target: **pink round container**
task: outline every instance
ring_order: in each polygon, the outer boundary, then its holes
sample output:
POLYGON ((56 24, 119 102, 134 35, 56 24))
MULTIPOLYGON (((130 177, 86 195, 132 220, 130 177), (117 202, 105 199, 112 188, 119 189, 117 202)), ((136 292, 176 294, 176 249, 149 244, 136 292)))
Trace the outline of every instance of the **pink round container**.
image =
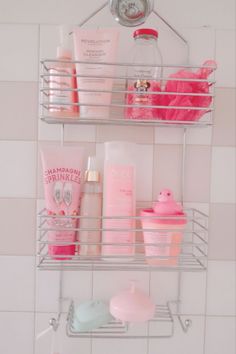
POLYGON ((169 189, 164 189, 160 194, 158 201, 155 203, 154 208, 146 209, 141 210, 142 224, 145 247, 145 254, 147 257, 147 263, 154 265, 174 265, 178 264, 179 256, 181 249, 181 244, 183 236, 183 231, 187 223, 186 216, 182 211, 182 207, 173 200, 172 193, 169 189), (169 215, 170 219, 167 218, 169 215))
POLYGON ((147 321, 153 318, 155 311, 155 304, 151 301, 150 297, 140 290, 136 288, 135 284, 132 283, 129 290, 123 291, 113 297, 110 301, 110 312, 115 318, 120 320, 124 322, 129 322, 134 323, 147 321))

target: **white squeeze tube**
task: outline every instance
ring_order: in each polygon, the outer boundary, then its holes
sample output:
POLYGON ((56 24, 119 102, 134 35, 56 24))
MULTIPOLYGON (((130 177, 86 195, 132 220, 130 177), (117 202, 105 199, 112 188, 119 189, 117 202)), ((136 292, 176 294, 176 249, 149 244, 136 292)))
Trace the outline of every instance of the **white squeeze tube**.
POLYGON ((135 148, 137 144, 117 141, 105 142, 104 182, 103 192, 103 217, 110 217, 110 219, 103 218, 103 229, 109 229, 104 231, 103 232, 102 239, 103 243, 107 243, 110 245, 103 245, 102 250, 102 254, 109 257, 103 257, 109 260, 110 256, 115 256, 115 260, 131 260, 134 253, 135 232, 133 230, 135 227, 135 221, 134 217, 136 212, 136 167, 135 148), (111 217, 125 217, 120 219, 111 217), (120 255, 125 257, 119 257, 120 255))
POLYGON ((98 63, 111 63, 116 61, 117 57, 117 49, 118 45, 119 31, 115 29, 81 29, 76 27, 73 32, 74 36, 74 44, 75 60, 86 62, 85 64, 79 63, 76 64, 76 74, 78 75, 93 76, 91 77, 77 77, 77 84, 80 90, 89 90, 87 91, 79 91, 80 113, 81 118, 109 118, 109 106, 111 102, 112 94, 109 92, 94 92, 94 90, 102 91, 106 90, 111 91, 113 84, 113 80, 110 76, 114 76, 115 68, 113 65, 103 65, 98 63), (99 64, 88 64, 94 62, 99 64), (92 104, 96 106, 89 106, 92 104))

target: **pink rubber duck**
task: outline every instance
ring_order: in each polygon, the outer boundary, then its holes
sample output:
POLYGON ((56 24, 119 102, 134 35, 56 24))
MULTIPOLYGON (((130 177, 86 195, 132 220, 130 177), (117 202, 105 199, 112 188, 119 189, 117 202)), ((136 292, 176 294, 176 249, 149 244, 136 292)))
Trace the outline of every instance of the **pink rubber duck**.
MULTIPOLYGON (((194 80, 199 79, 206 80, 216 67, 216 62, 213 60, 208 60, 203 63, 202 67, 195 72, 189 71, 191 70, 182 69, 175 73, 169 76, 172 78, 179 78, 179 80, 168 80, 165 87, 164 91, 168 92, 187 93, 197 93, 208 94, 210 85, 208 82, 188 81, 184 81, 181 79, 192 79, 194 80)), ((209 107, 212 101, 212 96, 203 96, 179 95, 173 95, 162 95, 161 100, 161 104, 165 106, 173 106, 198 107, 209 107)), ((162 118, 166 120, 196 121, 197 121, 207 112, 206 110, 176 109, 163 109, 162 118)))
POLYGON ((173 197, 173 194, 171 190, 166 188, 161 191, 158 197, 157 202, 154 203, 153 209, 155 214, 158 215, 162 216, 179 215, 183 215, 183 211, 182 206, 175 201, 173 197))

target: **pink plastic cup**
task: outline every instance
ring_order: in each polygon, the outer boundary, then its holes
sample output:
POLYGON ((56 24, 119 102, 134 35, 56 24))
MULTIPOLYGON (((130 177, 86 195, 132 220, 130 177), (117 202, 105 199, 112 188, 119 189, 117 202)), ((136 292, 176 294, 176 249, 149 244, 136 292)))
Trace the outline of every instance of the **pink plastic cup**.
POLYGON ((186 217, 184 213, 180 214, 178 219, 172 219, 162 218, 155 213, 152 209, 145 209, 141 211, 142 221, 143 235, 144 239, 146 260, 148 264, 153 265, 169 265, 173 266, 178 264, 179 259, 179 255, 181 251, 181 244, 183 237, 183 231, 185 227, 186 223, 186 217), (151 231, 147 231, 150 229, 151 231))

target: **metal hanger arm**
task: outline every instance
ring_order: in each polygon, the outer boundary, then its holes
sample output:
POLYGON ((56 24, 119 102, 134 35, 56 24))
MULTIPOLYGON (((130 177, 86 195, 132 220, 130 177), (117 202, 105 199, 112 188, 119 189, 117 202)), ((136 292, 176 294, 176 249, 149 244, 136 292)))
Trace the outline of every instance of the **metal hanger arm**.
POLYGON ((80 27, 81 27, 85 24, 91 19, 95 16, 107 6, 109 5, 109 1, 107 1, 104 3, 98 8, 82 21, 77 25, 80 27))

